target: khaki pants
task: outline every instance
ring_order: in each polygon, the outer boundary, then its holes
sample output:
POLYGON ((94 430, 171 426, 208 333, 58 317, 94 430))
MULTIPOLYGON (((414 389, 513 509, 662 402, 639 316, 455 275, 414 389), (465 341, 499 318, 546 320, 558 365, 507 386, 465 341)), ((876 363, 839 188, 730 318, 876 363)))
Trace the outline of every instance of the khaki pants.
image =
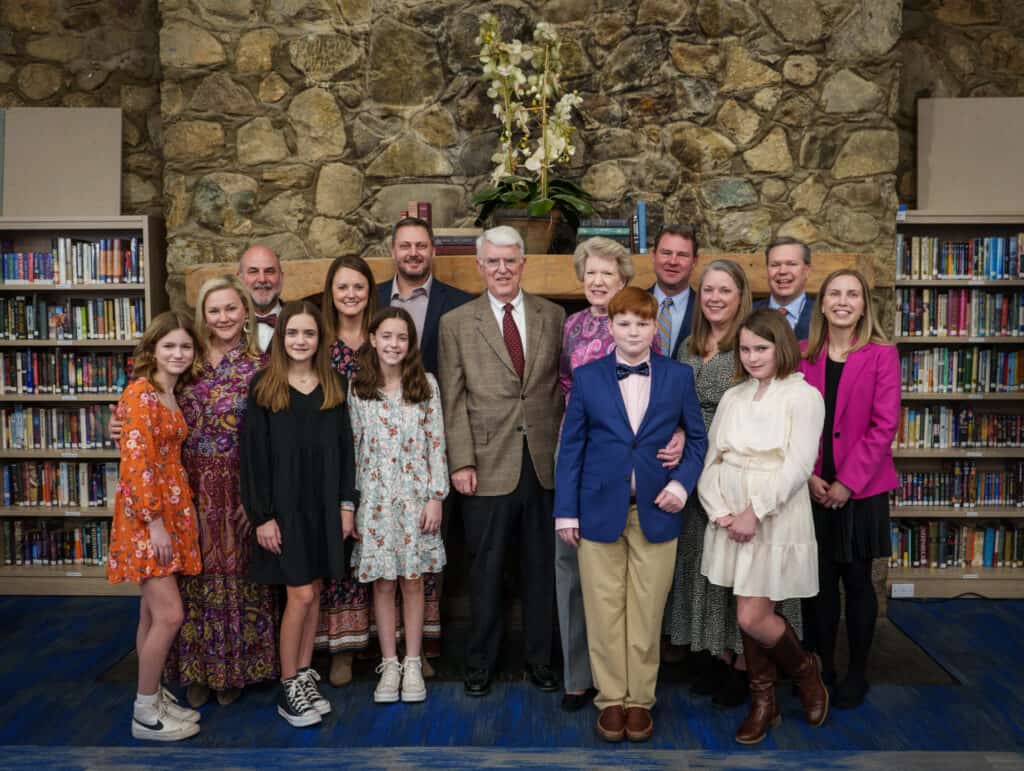
POLYGON ((637 510, 634 504, 629 510, 625 530, 614 543, 602 543, 581 539, 578 554, 591 665, 595 682, 599 691, 594 703, 600 709, 616 705, 649 709, 655 704, 656 681, 660 662, 660 635, 665 604, 673 581, 677 539, 655 544, 649 542, 641 531, 637 510))

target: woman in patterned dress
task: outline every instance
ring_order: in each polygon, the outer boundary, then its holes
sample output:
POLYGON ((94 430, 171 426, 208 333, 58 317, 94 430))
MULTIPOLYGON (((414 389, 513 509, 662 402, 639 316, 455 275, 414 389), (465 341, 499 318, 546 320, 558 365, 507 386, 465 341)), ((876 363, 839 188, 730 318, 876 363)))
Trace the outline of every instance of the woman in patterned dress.
POLYGON ((379 311, 369 326, 369 345, 360 356, 360 369, 353 378, 349 404, 357 461, 357 485, 361 497, 356 522, 345 522, 345 534, 353 533, 357 542, 351 560, 361 583, 372 583, 375 615, 382 656, 380 680, 373 697, 377 703, 398 701, 419 702, 426 699, 421 653, 424 618, 424 575, 440 573, 446 560, 440 532, 443 501, 449 489, 440 396, 436 380, 423 369, 417 344, 415 324, 406 310, 392 307, 379 311), (400 665, 397 656, 396 584, 401 591, 406 655, 400 665))
POLYGON ((134 354, 136 380, 122 394, 116 412, 122 427, 120 438, 121 458, 106 576, 111 583, 130 581, 141 585, 140 615, 136 641, 139 663, 138 684, 131 725, 133 738, 173 742, 199 733, 199 713, 179 706, 160 681, 166 657, 182 622, 182 606, 176 575, 195 575, 202 570, 195 513, 189 483, 179 455, 187 428, 175 398, 175 387, 193 376, 196 356, 203 349, 186 316, 166 311, 151 321, 134 354))
POLYGON ((193 708, 203 705, 212 689, 223 706, 234 701, 246 685, 278 677, 276 593, 272 587, 248 581, 247 574, 251 545, 250 524, 241 503, 239 442, 245 418, 246 399, 251 379, 266 361, 259 348, 254 309, 249 295, 236 276, 223 276, 207 280, 199 290, 195 329, 206 346, 198 377, 182 390, 179 400, 189 431, 181 456, 195 494, 203 565, 202 574, 179 581, 186 617, 166 667, 167 677, 188 685, 187 698, 193 708))
MULTIPOLYGON (((336 371, 350 380, 358 367, 358 355, 367 343, 369 321, 376 312, 378 293, 371 269, 362 257, 344 256, 334 260, 327 273, 321 303, 321 310, 326 338, 331 341, 331 361, 336 371)), ((369 646, 370 634, 370 604, 368 587, 350 575, 344 579, 332 579, 327 582, 321 595, 320 619, 315 641, 316 649, 328 651, 331 655, 330 684, 339 687, 351 681, 353 655, 369 646)))
MULTIPOLYGON (((748 695, 742 639, 737 622, 735 597, 728 588, 712 585, 700 572, 707 518, 697 495, 687 501, 677 553, 676 571, 671 599, 668 627, 673 645, 688 646, 691 654, 707 652, 693 660, 696 678, 690 689, 699 695, 712 695, 716 706, 734 706, 744 702, 748 695)), ((740 324, 751 311, 751 294, 745 274, 736 263, 726 260, 715 260, 707 265, 700 276, 697 289, 699 304, 694 316, 692 333, 678 350, 678 360, 692 367, 706 427, 709 428, 722 395, 736 383, 734 351, 740 324)), ((787 600, 781 604, 782 613, 800 630, 800 600, 787 600)))
MULTIPOLYGON (((574 254, 574 268, 590 307, 569 316, 565 321, 559 373, 559 385, 567 401, 572 385, 573 371, 578 367, 608 355, 614 351, 615 346, 609 328, 607 309, 609 301, 636 275, 630 251, 613 240, 598 236, 580 242, 574 254)), ((577 555, 577 550, 555 537, 556 596, 563 660, 565 693, 562 700, 562 708, 567 711, 575 711, 583 707, 594 690, 590 664, 577 555)), ((659 453, 659 457, 669 468, 678 465, 683 447, 681 430, 669 445, 659 453)), ((660 354, 660 344, 656 336, 653 351, 660 354)))

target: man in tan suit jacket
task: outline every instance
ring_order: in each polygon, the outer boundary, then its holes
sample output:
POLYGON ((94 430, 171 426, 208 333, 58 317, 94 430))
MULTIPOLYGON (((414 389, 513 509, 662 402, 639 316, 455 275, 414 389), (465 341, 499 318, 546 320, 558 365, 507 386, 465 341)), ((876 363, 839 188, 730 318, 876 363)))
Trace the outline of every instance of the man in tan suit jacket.
POLYGON ((481 697, 488 692, 501 638, 502 582, 506 551, 518 542, 526 661, 530 678, 541 690, 557 690, 559 684, 550 665, 554 593, 552 506, 554 452, 563 408, 557 377, 565 312, 558 305, 521 291, 520 284, 526 261, 522 239, 513 228, 499 227, 486 231, 477 242, 477 264, 488 290, 481 296, 442 316, 440 323, 439 374, 452 484, 463 496, 462 512, 470 558, 470 591, 472 622, 467 653, 466 693, 481 697))

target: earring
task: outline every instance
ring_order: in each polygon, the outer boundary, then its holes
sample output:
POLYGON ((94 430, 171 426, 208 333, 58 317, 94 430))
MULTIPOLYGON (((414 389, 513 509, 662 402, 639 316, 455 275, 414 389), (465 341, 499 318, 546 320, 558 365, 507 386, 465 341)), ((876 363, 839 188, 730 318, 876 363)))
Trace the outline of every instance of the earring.
POLYGON ((247 338, 251 332, 251 328, 248 319, 243 325, 242 331, 247 338))

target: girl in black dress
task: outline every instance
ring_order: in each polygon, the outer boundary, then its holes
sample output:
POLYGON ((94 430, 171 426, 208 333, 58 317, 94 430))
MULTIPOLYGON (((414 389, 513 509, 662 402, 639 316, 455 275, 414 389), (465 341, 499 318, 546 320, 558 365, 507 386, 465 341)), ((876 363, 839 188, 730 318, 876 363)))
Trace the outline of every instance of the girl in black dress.
POLYGON ((348 562, 342 531, 342 515, 354 512, 357 501, 352 433, 345 401, 345 383, 331 367, 329 348, 318 309, 308 302, 291 302, 278 317, 267 369, 254 378, 249 396, 242 445, 242 499, 258 540, 250 562, 250 579, 263 584, 286 584, 287 598, 281 626, 280 649, 282 685, 277 712, 293 726, 315 725, 332 707, 317 690, 318 674, 311 666, 322 579, 344 576, 348 562))

